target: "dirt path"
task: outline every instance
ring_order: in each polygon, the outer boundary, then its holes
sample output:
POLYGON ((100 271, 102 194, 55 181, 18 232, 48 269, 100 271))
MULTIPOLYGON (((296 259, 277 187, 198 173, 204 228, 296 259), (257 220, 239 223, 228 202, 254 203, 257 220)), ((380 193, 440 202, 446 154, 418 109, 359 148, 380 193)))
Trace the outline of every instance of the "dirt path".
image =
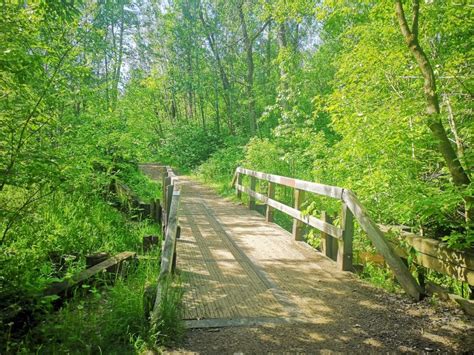
POLYGON ((181 237, 177 246, 178 265, 185 287, 185 320, 189 328, 185 342, 174 350, 205 353, 310 352, 318 350, 345 351, 474 351, 474 323, 454 310, 446 310, 431 306, 428 301, 413 303, 407 298, 389 294, 360 280, 354 274, 337 270, 334 263, 303 243, 294 241, 289 233, 278 226, 267 222, 258 213, 219 197, 207 187, 187 177, 180 177, 182 192, 180 212, 181 237))

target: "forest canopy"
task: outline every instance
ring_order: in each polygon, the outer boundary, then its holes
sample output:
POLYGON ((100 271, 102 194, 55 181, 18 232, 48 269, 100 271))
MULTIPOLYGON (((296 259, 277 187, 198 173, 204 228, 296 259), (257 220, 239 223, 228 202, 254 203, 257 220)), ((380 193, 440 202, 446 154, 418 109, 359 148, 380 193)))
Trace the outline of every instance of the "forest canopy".
MULTIPOLYGON (((336 0, 176 0, 64 1, 44 0, 40 1, 4 1, 0 6, 0 242, 3 279, 28 267, 32 269, 52 251, 71 254, 74 248, 90 252, 105 243, 113 250, 115 241, 99 239, 107 234, 126 233, 129 227, 108 214, 107 189, 117 178, 140 187, 143 179, 136 174, 138 162, 154 161, 172 165, 184 171, 193 171, 209 181, 228 185, 236 166, 350 188, 357 194, 377 221, 389 224, 407 225, 428 236, 445 239, 451 246, 462 249, 474 247, 472 178, 474 121, 472 115, 473 81, 472 75, 474 8, 468 1, 336 0), (106 222, 97 217, 107 215, 106 222)), ((36 283, 26 274, 14 283, 36 283)), ((37 270, 37 274, 48 274, 48 269, 37 270)))
MULTIPOLYGON (((137 212, 119 197, 117 186, 126 186, 144 201, 155 200, 161 187, 139 171, 139 163, 153 162, 169 165, 181 173, 190 174, 217 188, 222 194, 231 194, 230 182, 237 166, 352 189, 377 223, 407 227, 417 234, 444 241, 451 248, 470 251, 474 249, 473 114, 474 5, 466 0, 88 0, 9 0, 0 2, 0 310, 0 349, 28 349, 21 337, 27 330, 13 329, 20 340, 10 339, 15 318, 42 319, 54 300, 36 297, 52 282, 66 280, 86 266, 86 256, 98 252, 114 254, 128 250, 140 252, 144 235, 160 235, 161 228, 147 220, 137 220, 137 212)), ((132 281, 121 280, 115 288, 102 292, 85 285, 97 308, 90 308, 91 317, 72 301, 56 319, 37 328, 29 338, 35 351, 82 349, 85 345, 75 326, 87 324, 84 332, 98 348, 122 352, 124 343, 136 348, 145 337, 142 288, 156 277, 158 263, 139 269, 132 281)), ((153 333, 153 341, 178 332, 180 290, 169 302, 169 329, 153 333)), ((302 205, 305 214, 336 216, 337 201, 324 205, 309 198, 302 205)), ((356 229, 353 250, 374 250, 356 229)), ((294 203, 292 193, 283 189, 275 196, 288 205, 294 203)), ((367 271, 383 282, 391 277, 369 265, 367 271)), ((292 220, 276 215, 275 222, 287 228, 292 220)), ((465 283, 456 281, 457 292, 464 296, 465 283)), ((311 230, 306 239, 311 244, 311 230)))

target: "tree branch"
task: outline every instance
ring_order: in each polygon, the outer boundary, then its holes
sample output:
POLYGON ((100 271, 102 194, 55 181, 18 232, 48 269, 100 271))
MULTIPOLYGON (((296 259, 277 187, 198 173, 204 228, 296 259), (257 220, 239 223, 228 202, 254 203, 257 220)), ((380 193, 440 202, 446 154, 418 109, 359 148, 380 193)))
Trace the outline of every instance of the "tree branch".
POLYGON ((265 29, 271 22, 273 20, 270 18, 269 17, 266 21, 258 31, 250 38, 250 42, 253 43, 256 39, 265 29))
POLYGON ((402 33, 405 38, 411 37, 412 34, 407 22, 404 11, 403 6, 401 2, 401 0, 395 0, 395 8, 397 17, 401 30, 402 33))
POLYGON ((417 38, 418 38, 419 18, 419 10, 420 6, 419 4, 419 0, 414 0, 412 10, 413 8, 413 18, 412 29, 411 31, 414 37, 417 38))

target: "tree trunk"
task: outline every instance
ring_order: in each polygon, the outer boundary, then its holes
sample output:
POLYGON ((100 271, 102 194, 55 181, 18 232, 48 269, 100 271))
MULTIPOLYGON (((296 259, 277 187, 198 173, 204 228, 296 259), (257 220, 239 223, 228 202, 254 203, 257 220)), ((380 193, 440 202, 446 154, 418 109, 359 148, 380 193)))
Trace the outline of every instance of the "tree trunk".
POLYGON ((254 80, 254 72, 253 49, 253 43, 248 34, 247 26, 244 15, 243 10, 243 1, 241 1, 238 6, 239 16, 242 28, 244 44, 246 53, 247 69, 246 88, 248 103, 249 123, 250 133, 252 136, 255 135, 257 129, 257 125, 255 107, 255 99, 253 90, 254 80))
POLYGON ((288 110, 288 103, 286 99, 286 95, 288 94, 288 83, 286 77, 287 74, 284 63, 281 62, 282 58, 281 59, 282 52, 286 57, 286 52, 288 44, 287 42, 286 27, 285 22, 281 22, 278 27, 278 37, 277 35, 278 40, 280 63, 279 62, 280 74, 280 83, 279 94, 283 112, 288 110))
POLYGON ((223 65, 218 49, 216 45, 214 36, 205 20, 203 11, 201 6, 199 12, 199 16, 202 23, 206 31, 206 37, 209 45, 216 61, 218 67, 219 73, 223 88, 223 95, 226 108, 227 118, 227 124, 231 135, 235 135, 235 130, 233 122, 232 97, 231 93, 232 89, 223 65))
MULTIPOLYGON (((118 95, 118 87, 120 82, 122 62, 123 60, 123 48, 124 26, 124 2, 121 2, 120 6, 121 6, 120 24, 119 41, 119 45, 117 57, 115 65, 114 78, 114 86, 113 90, 112 105, 114 109, 117 103, 118 95)), ((113 24, 112 27, 113 29, 113 24)))
MULTIPOLYGON (((424 92, 426 103, 427 124, 438 143, 438 150, 442 155, 451 175, 453 183, 457 186, 464 189, 470 184, 470 178, 462 166, 454 148, 451 144, 441 120, 439 100, 436 85, 436 79, 431 65, 419 42, 418 37, 419 0, 413 0, 413 21, 411 30, 407 22, 401 0, 395 0, 395 9, 400 28, 407 44, 416 61, 424 79, 424 92)), ((474 217, 473 204, 473 197, 466 194, 464 195, 465 207, 465 218, 469 228, 474 217)))

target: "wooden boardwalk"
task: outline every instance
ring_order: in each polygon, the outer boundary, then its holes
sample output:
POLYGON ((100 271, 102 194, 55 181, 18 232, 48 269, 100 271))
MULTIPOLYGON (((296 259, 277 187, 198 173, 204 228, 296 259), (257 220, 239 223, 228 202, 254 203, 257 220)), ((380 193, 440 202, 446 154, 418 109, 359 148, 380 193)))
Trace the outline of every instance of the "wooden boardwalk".
MULTIPOLYGON (((474 329, 471 322, 454 317, 448 319, 435 308, 424 302, 415 303, 406 297, 394 295, 366 283, 350 272, 340 271, 337 264, 303 242, 295 241, 290 233, 275 224, 266 222, 264 217, 242 205, 220 197, 209 188, 187 176, 179 176, 178 183, 181 187, 179 221, 182 231, 177 243, 177 271, 184 284, 184 316, 187 328, 222 328, 209 333, 206 329, 195 329, 188 333, 186 342, 178 352, 228 353, 243 352, 256 353, 286 349, 312 352, 316 349, 359 352, 416 351, 427 348, 451 352, 471 349, 474 329)), ((160 167, 149 164, 141 168, 154 179, 160 180, 160 167)))
POLYGON ((342 295, 347 294, 351 296, 355 280, 354 275, 336 270, 335 264, 304 243, 292 240, 291 234, 274 223, 266 223, 263 216, 240 205, 220 197, 205 186, 187 177, 180 177, 181 195, 179 218, 182 231, 177 247, 177 266, 180 271, 185 287, 184 305, 185 309, 184 317, 188 322, 188 327, 197 327, 290 322, 324 322, 325 317, 332 317, 338 297, 343 305, 349 303, 342 295))

